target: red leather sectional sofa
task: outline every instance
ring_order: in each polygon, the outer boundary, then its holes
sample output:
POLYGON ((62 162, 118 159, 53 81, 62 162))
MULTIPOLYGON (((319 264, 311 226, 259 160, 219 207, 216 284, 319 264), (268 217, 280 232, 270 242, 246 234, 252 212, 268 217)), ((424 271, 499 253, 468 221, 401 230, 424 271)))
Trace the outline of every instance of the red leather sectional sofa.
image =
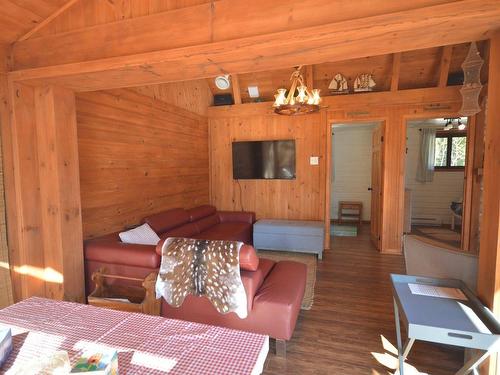
MULTIPOLYGON (((276 262, 266 259, 261 259, 254 266, 255 271, 241 270, 241 276, 247 294, 249 316, 245 319, 240 319, 233 313, 223 315, 218 313, 205 297, 188 296, 180 308, 174 308, 162 301, 162 316, 191 321, 222 326, 265 334, 280 340, 290 340, 294 329, 304 293, 306 277, 306 265, 299 263, 286 261, 276 262)), ((163 239, 170 237, 182 237, 221 240, 237 240, 248 244, 252 244, 254 213, 238 212, 216 211, 215 207, 206 205, 187 210, 178 208, 147 217, 143 220, 163 239)), ((105 267, 108 273, 133 277, 142 278, 159 268, 162 240, 158 246, 127 244, 121 242, 117 232, 103 237, 86 241, 84 248, 86 286, 87 296, 93 289, 91 278, 92 273, 101 267, 105 267)))

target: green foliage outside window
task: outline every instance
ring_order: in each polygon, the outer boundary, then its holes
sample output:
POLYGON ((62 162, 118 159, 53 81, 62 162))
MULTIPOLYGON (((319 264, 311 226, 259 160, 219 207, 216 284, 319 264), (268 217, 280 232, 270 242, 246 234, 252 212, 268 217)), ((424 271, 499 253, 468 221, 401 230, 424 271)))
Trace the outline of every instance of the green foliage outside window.
POLYGON ((435 145, 435 160, 434 165, 436 169, 461 169, 465 166, 466 158, 466 151, 467 139, 465 134, 461 133, 457 134, 446 132, 436 134, 435 145))

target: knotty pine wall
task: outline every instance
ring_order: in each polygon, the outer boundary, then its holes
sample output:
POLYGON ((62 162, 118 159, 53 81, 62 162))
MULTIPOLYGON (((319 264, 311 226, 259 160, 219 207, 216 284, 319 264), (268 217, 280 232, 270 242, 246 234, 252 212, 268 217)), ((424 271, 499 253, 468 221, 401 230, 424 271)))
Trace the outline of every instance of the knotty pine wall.
POLYGON ((176 207, 191 207, 209 202, 208 129, 207 118, 153 98, 139 94, 132 90, 123 89, 103 92, 78 93, 76 97, 83 228, 84 239, 116 231, 138 223, 149 214, 176 207))
POLYGON ((244 106, 217 111, 215 117, 209 117, 210 134, 211 182, 211 201, 218 209, 254 211, 259 218, 323 220, 325 199, 325 141, 325 130, 323 113, 297 117, 281 116, 270 113, 268 103, 263 103, 257 112, 246 112, 244 106), (294 139, 296 143, 296 180, 232 180, 232 142, 254 140, 278 140, 281 139, 294 139), (320 165, 313 166, 309 164, 309 156, 320 156, 320 165))
POLYGON ((207 114, 208 107, 213 104, 213 96, 206 79, 199 80, 185 81, 154 85, 144 86, 133 88, 133 90, 141 94, 152 97, 201 115, 206 116, 207 114))

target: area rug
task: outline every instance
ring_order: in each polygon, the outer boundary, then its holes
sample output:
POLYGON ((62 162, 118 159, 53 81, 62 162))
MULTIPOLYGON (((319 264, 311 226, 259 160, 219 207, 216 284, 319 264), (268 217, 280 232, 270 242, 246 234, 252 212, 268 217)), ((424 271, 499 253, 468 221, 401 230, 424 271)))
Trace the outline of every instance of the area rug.
POLYGON ((335 236, 356 237, 358 229, 357 226, 353 225, 346 225, 332 224, 331 227, 330 231, 331 235, 335 236))
POLYGON ((436 227, 438 228, 426 227, 417 227, 416 229, 421 232, 431 237, 433 237, 439 240, 450 241, 460 241, 461 236, 460 233, 455 232, 449 229, 436 227))
POLYGON ((260 257, 276 261, 288 260, 303 263, 307 266, 307 273, 305 293, 302 302, 301 309, 306 310, 310 310, 312 307, 314 299, 314 290, 316 279, 317 260, 315 254, 308 254, 289 252, 280 251, 258 250, 258 255, 260 257))

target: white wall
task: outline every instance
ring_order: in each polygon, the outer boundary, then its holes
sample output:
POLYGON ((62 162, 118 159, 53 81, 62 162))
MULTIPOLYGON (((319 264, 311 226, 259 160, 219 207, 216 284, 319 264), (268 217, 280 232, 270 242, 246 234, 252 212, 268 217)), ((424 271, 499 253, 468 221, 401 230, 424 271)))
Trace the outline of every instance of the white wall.
POLYGON ((331 201, 331 219, 338 219, 338 201, 359 201, 363 202, 363 220, 370 220, 371 214, 371 192, 367 190, 371 186, 372 134, 375 124, 365 124, 361 125, 353 124, 333 128, 332 141, 332 178, 331 201))
POLYGON ((460 200, 463 196, 464 175, 463 171, 435 171, 433 182, 423 183, 416 181, 416 177, 421 133, 419 130, 422 126, 412 126, 407 127, 407 142, 408 152, 406 158, 406 188, 412 189, 412 217, 418 217, 437 216, 446 224, 451 223, 451 216, 449 207, 452 201, 460 200))

